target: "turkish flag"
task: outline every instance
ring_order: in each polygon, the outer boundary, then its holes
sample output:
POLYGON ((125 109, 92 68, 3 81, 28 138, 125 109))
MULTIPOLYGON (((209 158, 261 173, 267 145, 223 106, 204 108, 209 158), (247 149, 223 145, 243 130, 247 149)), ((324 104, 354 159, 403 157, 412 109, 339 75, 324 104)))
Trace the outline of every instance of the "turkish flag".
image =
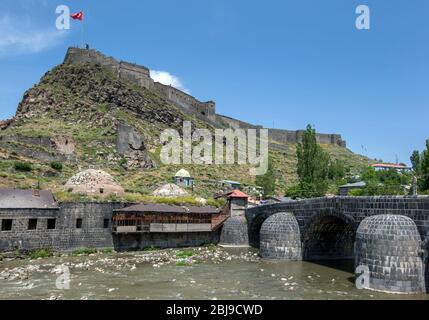
POLYGON ((76 20, 78 20, 83 21, 84 17, 84 15, 83 11, 79 11, 81 12, 75 13, 69 16, 73 19, 76 20))

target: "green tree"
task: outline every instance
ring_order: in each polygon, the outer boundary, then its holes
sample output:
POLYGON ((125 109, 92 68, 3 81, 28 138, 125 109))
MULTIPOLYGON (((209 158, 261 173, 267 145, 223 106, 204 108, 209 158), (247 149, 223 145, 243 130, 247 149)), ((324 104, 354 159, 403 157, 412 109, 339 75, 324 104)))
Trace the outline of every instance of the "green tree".
POLYGON ((276 181, 273 164, 271 157, 268 160, 268 165, 267 172, 263 175, 257 176, 256 179, 256 184, 259 186, 264 188, 264 196, 274 195, 276 186, 276 181))
POLYGON ((303 132, 302 143, 299 143, 297 147, 297 154, 298 162, 297 171, 299 179, 299 185, 302 197, 307 198, 312 197, 323 196, 326 192, 328 188, 328 178, 330 157, 317 143, 316 136, 316 132, 311 125, 308 125, 306 131, 303 132))
POLYGON ((362 179, 366 184, 365 188, 359 190, 355 190, 350 194, 355 196, 360 195, 360 196, 393 195, 402 195, 406 192, 402 186, 411 184, 412 176, 406 173, 401 173, 394 169, 385 170, 381 171, 377 171, 372 167, 368 167, 364 169, 361 175, 362 179))
POLYGON ((328 179, 336 183, 344 179, 346 175, 347 171, 351 170, 350 169, 346 167, 344 162, 340 160, 336 159, 338 160, 331 161, 329 164, 328 171, 328 179))
POLYGON ((413 171, 417 174, 419 174, 421 166, 421 157, 419 151, 415 150, 412 154, 410 158, 412 165, 413 171))
POLYGON ((419 183, 421 191, 424 191, 429 190, 429 140, 427 140, 426 143, 426 150, 422 152, 420 168, 419 183))

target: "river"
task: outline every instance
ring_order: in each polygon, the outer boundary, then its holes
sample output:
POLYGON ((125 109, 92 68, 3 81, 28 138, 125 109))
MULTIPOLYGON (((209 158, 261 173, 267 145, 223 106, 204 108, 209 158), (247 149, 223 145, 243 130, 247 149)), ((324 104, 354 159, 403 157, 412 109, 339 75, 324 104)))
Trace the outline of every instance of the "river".
POLYGON ((0 262, 0 299, 49 299, 53 300, 72 299, 210 299, 360 299, 418 299, 429 300, 429 294, 401 295, 380 293, 355 289, 352 261, 310 262, 273 262, 260 260, 255 249, 224 249, 217 247, 203 247, 183 250, 175 249, 127 253, 105 253, 77 256, 71 254, 36 260, 13 260, 0 262), (69 288, 57 287, 58 277, 69 272, 69 288))

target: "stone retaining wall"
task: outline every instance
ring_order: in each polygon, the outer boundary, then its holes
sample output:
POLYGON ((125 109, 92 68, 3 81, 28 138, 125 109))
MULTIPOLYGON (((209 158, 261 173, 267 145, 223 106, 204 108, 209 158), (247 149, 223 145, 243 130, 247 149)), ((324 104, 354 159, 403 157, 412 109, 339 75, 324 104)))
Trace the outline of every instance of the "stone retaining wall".
POLYGON ((169 247, 194 246, 211 243, 217 243, 219 239, 219 232, 160 233, 122 236, 111 234, 111 223, 113 212, 130 204, 124 203, 61 203, 58 209, 0 209, 0 227, 3 220, 12 220, 12 231, 0 230, 0 252, 12 251, 18 249, 22 251, 28 251, 45 248, 61 251, 71 251, 81 248, 114 248, 119 250, 140 249, 147 247, 169 247), (29 230, 29 219, 37 219, 37 230, 29 230), (48 219, 55 219, 55 229, 48 229, 48 219), (78 228, 78 224, 82 225, 78 228))

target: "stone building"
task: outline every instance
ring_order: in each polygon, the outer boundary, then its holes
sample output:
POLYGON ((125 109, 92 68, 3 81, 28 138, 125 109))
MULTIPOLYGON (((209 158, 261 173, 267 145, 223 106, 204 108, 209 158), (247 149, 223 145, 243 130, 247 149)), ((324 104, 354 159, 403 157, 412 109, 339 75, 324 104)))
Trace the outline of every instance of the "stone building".
POLYGON ((83 248, 95 248, 99 249, 110 248, 117 250, 141 249, 152 246, 161 248, 174 247, 187 247, 219 242, 219 228, 226 219, 223 212, 211 207, 173 206, 150 204, 138 205, 121 202, 71 202, 57 203, 53 195, 49 191, 29 190, 0 190, 0 252, 10 252, 16 250, 24 252, 40 249, 51 249, 61 251, 71 251, 83 248))
POLYGON ((346 184, 339 187, 339 193, 337 193, 341 196, 347 196, 351 190, 355 190, 364 188, 366 185, 367 184, 363 181, 361 181, 359 182, 346 184))
POLYGON ((224 210, 228 213, 229 218, 223 223, 220 239, 220 245, 227 247, 234 247, 238 246, 243 247, 249 246, 247 222, 245 216, 245 209, 247 208, 249 196, 239 190, 234 190, 218 197, 223 197, 227 199, 227 203, 224 210))
POLYGON ((180 169, 175 175, 173 179, 174 183, 179 186, 187 188, 192 188, 193 190, 194 182, 195 179, 194 179, 187 170, 183 169, 180 169))

